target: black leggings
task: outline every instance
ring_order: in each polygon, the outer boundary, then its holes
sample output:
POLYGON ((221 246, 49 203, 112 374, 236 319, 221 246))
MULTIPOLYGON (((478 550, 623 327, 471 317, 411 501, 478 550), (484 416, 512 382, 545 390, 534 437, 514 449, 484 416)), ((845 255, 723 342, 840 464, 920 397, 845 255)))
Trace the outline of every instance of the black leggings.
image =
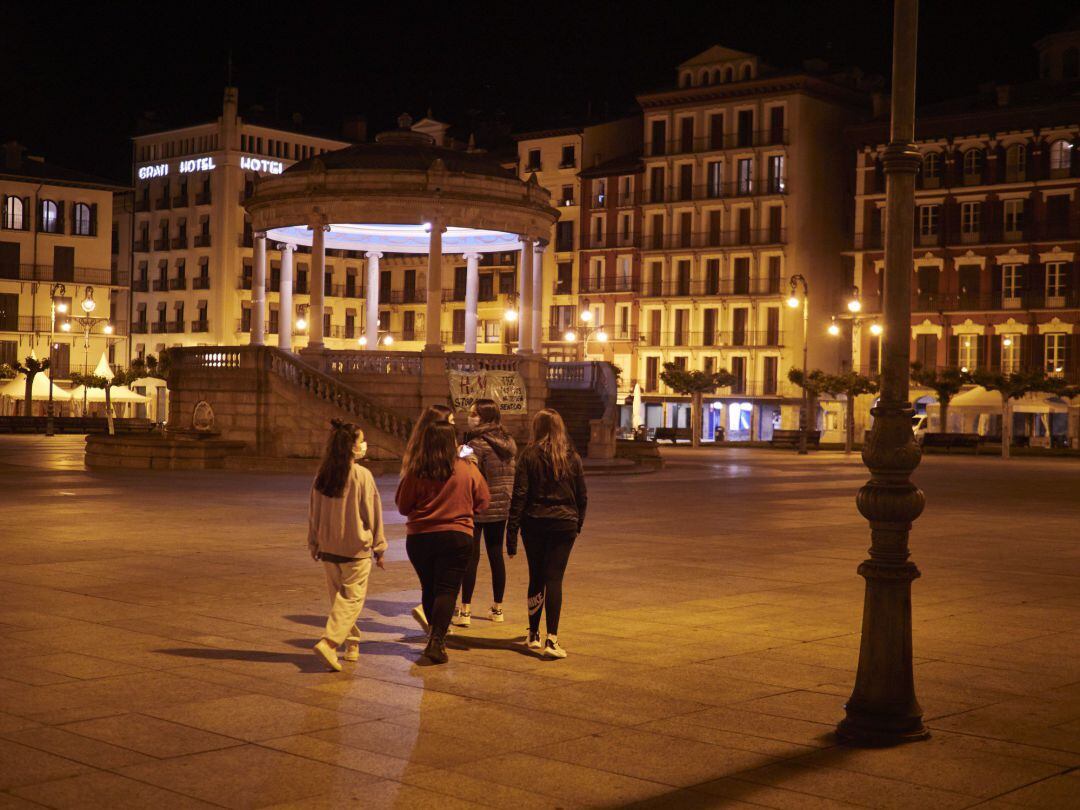
POLYGON ((473 538, 465 532, 448 531, 406 535, 406 551, 420 581, 422 593, 422 606, 430 627, 441 636, 445 635, 453 613, 454 606, 468 562, 473 538))
POLYGON ((540 620, 546 605, 546 628, 549 635, 557 635, 562 603, 562 580, 577 533, 546 521, 525 519, 522 525, 522 537, 529 568, 528 603, 530 630, 535 633, 539 631, 540 620))
POLYGON ((506 521, 486 523, 476 523, 474 529, 472 553, 462 584, 461 595, 462 604, 471 604, 475 587, 480 555, 481 537, 486 545, 487 555, 491 570, 494 603, 501 603, 504 597, 506 580, 506 572, 503 554, 503 540, 505 532, 506 521))

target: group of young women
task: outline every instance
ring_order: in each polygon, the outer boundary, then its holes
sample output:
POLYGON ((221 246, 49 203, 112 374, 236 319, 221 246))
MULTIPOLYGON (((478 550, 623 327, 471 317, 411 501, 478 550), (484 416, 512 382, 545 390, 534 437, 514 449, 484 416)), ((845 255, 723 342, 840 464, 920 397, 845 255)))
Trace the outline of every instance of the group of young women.
MULTIPOLYGON (((527 648, 552 659, 567 657, 558 640, 563 577, 575 539, 583 527, 587 502, 583 468, 558 412, 544 408, 532 418, 530 443, 519 453, 514 440, 502 426, 498 404, 483 398, 472 407, 463 443, 459 443, 452 409, 431 405, 420 417, 407 444, 395 500, 399 512, 406 517, 406 552, 420 582, 422 599, 411 613, 428 635, 423 657, 436 664, 447 662, 446 639, 451 623, 468 628, 482 543, 492 572, 493 601, 487 619, 504 622, 503 600, 507 583, 503 553, 515 557, 520 533, 529 567, 527 648), (540 618, 546 618, 547 638, 541 643, 540 618), (460 592, 462 605, 454 610, 460 592)), ((332 670, 341 671, 338 649, 345 643, 344 660, 358 661, 360 636, 356 623, 362 610, 372 563, 382 569, 386 543, 379 496, 371 472, 356 463, 367 452, 362 433, 357 425, 334 420, 320 469, 311 490, 308 543, 313 558, 323 563, 330 597, 330 610, 323 636, 314 647, 315 654, 332 670)))

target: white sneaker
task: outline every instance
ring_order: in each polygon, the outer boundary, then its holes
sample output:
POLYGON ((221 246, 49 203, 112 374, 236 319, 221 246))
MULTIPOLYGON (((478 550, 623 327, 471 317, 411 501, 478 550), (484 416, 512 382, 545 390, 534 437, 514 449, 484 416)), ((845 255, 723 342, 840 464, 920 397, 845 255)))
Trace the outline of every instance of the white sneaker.
POLYGON ((504 613, 502 609, 491 606, 489 613, 489 617, 490 621, 498 623, 504 622, 504 613))
POLYGON ((546 641, 543 651, 544 657, 563 659, 567 657, 566 651, 561 647, 557 641, 549 638, 546 641))
POLYGON ((451 621, 453 625, 464 627, 469 627, 471 624, 471 611, 464 611, 459 608, 457 608, 451 621))
POLYGON ((351 662, 355 662, 359 661, 359 643, 347 643, 345 652, 341 657, 343 661, 351 662))
POLYGON ((542 645, 539 631, 534 632, 527 628, 527 648, 534 651, 539 651, 542 649, 542 645))
POLYGON ((431 631, 422 606, 418 605, 412 609, 411 614, 414 619, 426 635, 431 631))
POLYGON ((330 671, 340 672, 342 668, 335 649, 324 639, 320 639, 313 648, 314 653, 325 665, 330 671))

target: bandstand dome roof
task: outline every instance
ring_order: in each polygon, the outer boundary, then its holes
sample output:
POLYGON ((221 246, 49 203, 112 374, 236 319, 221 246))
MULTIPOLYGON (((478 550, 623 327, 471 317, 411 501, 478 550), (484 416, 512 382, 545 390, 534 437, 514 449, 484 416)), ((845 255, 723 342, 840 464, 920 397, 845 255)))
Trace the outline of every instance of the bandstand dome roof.
POLYGON ((265 233, 270 241, 311 246, 313 227, 324 226, 326 249, 423 254, 429 252, 431 223, 441 224, 443 254, 499 252, 518 249, 522 238, 546 242, 560 213, 550 203, 550 193, 532 177, 524 181, 487 155, 436 146, 430 135, 402 128, 380 134, 374 143, 359 144, 299 161, 279 175, 262 177, 244 203, 251 217, 253 231, 265 233))

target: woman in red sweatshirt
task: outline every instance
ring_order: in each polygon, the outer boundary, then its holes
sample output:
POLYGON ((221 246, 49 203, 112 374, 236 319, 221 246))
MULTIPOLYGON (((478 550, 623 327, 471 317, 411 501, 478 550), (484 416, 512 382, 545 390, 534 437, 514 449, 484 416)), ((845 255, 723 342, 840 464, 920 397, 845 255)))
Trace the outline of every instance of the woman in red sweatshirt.
POLYGON ((423 654, 433 663, 444 663, 448 660, 445 645, 445 638, 456 600, 471 554, 474 527, 473 515, 484 510, 490 502, 489 488, 476 465, 458 458, 456 435, 453 425, 445 420, 425 425, 415 445, 416 450, 407 458, 395 498, 399 512, 407 518, 406 551, 421 583, 423 611, 430 624, 429 640, 423 654))

